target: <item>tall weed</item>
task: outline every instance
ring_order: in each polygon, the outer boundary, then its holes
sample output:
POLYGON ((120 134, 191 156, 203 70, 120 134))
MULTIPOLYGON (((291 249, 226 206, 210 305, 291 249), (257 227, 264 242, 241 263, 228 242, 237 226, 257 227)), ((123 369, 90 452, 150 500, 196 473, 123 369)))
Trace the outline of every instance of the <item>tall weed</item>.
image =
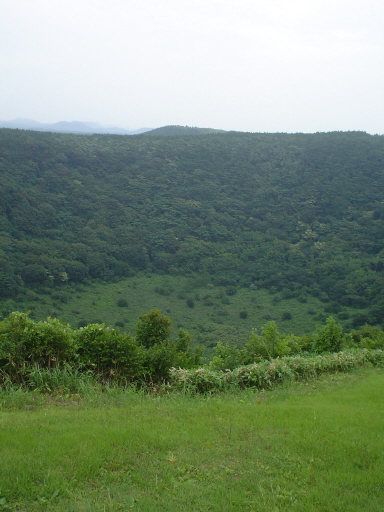
POLYGON ((89 372, 85 372, 83 373, 75 369, 67 367, 47 369, 48 368, 41 368, 37 365, 28 371, 27 378, 27 385, 30 389, 45 393, 53 393, 68 394, 81 393, 93 387, 96 387, 96 381, 93 375, 89 372))

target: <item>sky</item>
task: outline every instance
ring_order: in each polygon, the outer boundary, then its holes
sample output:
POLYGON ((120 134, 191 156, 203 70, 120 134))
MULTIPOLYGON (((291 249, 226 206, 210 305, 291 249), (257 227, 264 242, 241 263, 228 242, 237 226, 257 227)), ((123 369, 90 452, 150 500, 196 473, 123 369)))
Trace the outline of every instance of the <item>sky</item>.
POLYGON ((374 134, 384 134, 384 0, 0 0, 0 121, 26 118, 46 123, 62 121, 89 121, 133 129, 171 125, 194 126, 253 132, 305 132, 361 130, 374 134))

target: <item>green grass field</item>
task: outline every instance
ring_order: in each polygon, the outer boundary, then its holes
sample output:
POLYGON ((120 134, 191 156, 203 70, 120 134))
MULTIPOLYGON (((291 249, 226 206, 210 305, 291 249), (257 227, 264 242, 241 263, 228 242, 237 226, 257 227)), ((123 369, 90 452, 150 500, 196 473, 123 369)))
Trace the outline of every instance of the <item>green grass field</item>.
POLYGON ((262 393, 249 391, 205 397, 190 397, 179 394, 160 396, 112 389, 104 393, 94 392, 85 397, 47 397, 19 392, 0 395, 0 510, 25 511, 177 511, 274 512, 281 511, 362 512, 382 512, 384 500, 384 403, 382 399, 384 388, 384 372, 376 369, 363 369, 350 374, 339 374, 262 393))
POLYGON ((266 289, 232 288, 233 295, 228 295, 230 287, 212 285, 209 281, 209 276, 181 277, 143 273, 117 282, 62 287, 61 291, 45 289, 46 293, 23 298, 24 302, 19 304, 11 301, 10 310, 31 311, 31 316, 36 319, 44 319, 48 316, 58 317, 75 327, 89 323, 105 323, 111 326, 117 325, 124 331, 134 334, 138 317, 156 307, 172 319, 175 333, 181 327, 189 331, 197 343, 207 346, 214 345, 219 341, 244 344, 249 338, 252 328, 259 329, 270 320, 275 320, 281 333, 309 334, 331 314, 343 325, 347 324, 351 315, 359 311, 344 307, 338 316, 334 311, 325 311, 326 305, 315 298, 310 296, 302 298, 303 302, 296 299, 284 299, 280 293, 270 294, 266 289), (120 298, 127 302, 127 307, 117 307, 120 298), (240 312, 246 312, 246 318, 240 318, 240 312))

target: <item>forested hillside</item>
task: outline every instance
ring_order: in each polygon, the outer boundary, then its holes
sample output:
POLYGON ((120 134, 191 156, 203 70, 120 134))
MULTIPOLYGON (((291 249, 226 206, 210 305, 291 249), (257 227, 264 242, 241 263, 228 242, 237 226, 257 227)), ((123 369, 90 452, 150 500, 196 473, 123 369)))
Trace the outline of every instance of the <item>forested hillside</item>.
MULTIPOLYGON (((353 318, 353 327, 365 323, 382 324, 384 306, 384 137, 358 132, 343 132, 308 134, 254 134, 230 132, 179 136, 157 136, 71 135, 0 129, 1 176, 0 195, 1 250, 0 255, 0 291, 3 304, 12 300, 22 302, 25 295, 50 289, 61 290, 75 283, 89 284, 95 280, 115 281, 142 271, 175 276, 206 275, 214 286, 224 286, 229 295, 240 288, 264 288, 282 298, 295 298, 304 303, 312 295, 326 304, 329 312, 337 313, 344 307, 361 309, 353 318)), ((10 312, 4 307, 1 314, 10 312)))

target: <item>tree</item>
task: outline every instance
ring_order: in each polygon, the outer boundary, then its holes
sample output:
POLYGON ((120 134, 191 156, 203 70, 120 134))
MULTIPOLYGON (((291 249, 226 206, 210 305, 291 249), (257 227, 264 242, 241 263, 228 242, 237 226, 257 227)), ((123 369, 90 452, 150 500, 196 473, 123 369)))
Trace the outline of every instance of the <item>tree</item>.
POLYGON ((173 366, 178 367, 185 368, 192 368, 201 364, 201 357, 203 352, 203 348, 199 347, 191 348, 192 341, 192 337, 188 332, 183 329, 179 329, 178 336, 175 345, 175 349, 176 351, 174 359, 173 366))
POLYGON ((171 321, 169 317, 162 315, 158 309, 153 309, 152 311, 139 317, 139 320, 136 327, 136 339, 139 344, 146 349, 144 352, 144 360, 143 364, 145 377, 153 382, 164 381, 169 375, 169 371, 171 367, 177 367, 190 368, 199 364, 201 359, 202 350, 198 348, 191 349, 190 346, 192 340, 190 335, 182 329, 179 330, 177 340, 175 341, 170 340, 171 325, 171 321))
POLYGON ((276 322, 271 321, 266 323, 266 324, 262 326, 262 336, 269 355, 269 358, 273 358, 277 356, 277 346, 280 339, 280 334, 278 331, 276 322))
POLYGON ((22 273, 22 277, 25 282, 29 284, 42 284, 48 281, 48 274, 46 268, 42 265, 38 263, 28 264, 24 266, 22 273))
POLYGON ((334 318, 331 316, 327 318, 325 326, 318 326, 315 333, 314 338, 314 350, 319 353, 324 352, 337 352, 341 350, 343 342, 343 330, 341 325, 337 324, 334 318))
POLYGON ((277 324, 273 321, 271 321, 262 326, 262 337, 257 334, 255 329, 253 329, 249 340, 245 345, 245 349, 249 355, 249 362, 255 362, 276 357, 276 347, 279 341, 280 335, 277 329, 277 324))
POLYGON ((170 327, 172 322, 169 317, 162 315, 160 311, 155 307, 153 310, 146 314, 140 316, 136 328, 136 338, 139 344, 143 345, 145 348, 149 348, 157 344, 165 344, 169 339, 171 330, 170 327))

